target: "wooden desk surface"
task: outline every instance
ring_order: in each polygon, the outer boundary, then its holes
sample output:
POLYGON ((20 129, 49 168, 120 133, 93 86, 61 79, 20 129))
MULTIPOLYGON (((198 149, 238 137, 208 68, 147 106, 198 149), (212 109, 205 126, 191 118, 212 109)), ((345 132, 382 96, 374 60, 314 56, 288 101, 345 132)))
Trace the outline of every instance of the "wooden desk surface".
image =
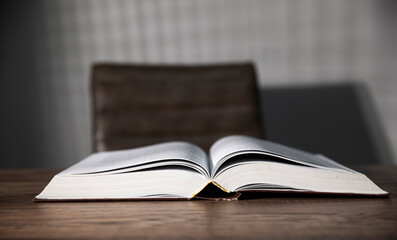
MULTIPOLYGON (((309 239, 339 239, 343 238, 356 239, 368 238, 375 239, 397 239, 397 203, 395 199, 375 198, 310 198, 306 197, 290 198, 270 197, 272 198, 231 201, 158 201, 114 202, 43 203, 33 203, 32 198, 40 192, 57 171, 51 170, 0 170, 0 238, 19 239, 40 238, 44 239, 87 238, 101 239, 106 238, 157 238, 163 239, 176 238, 234 238, 309 239)), ((397 167, 378 166, 355 168, 368 176, 382 188, 397 195, 397 167)))

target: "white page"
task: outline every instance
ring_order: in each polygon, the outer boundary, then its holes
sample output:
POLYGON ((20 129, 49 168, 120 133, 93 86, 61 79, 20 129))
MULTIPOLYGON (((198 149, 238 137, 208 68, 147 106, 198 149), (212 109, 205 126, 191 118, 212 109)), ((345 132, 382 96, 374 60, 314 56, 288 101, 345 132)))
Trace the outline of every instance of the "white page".
POLYGON ((231 157, 239 154, 260 153, 272 156, 280 157, 280 158, 303 164, 310 166, 314 166, 337 169, 354 172, 354 171, 327 158, 321 155, 317 155, 309 153, 296 149, 279 144, 259 139, 246 136, 240 136, 236 135, 222 138, 213 144, 210 150, 210 154, 212 162, 212 171, 216 170, 224 161, 231 157))
POLYGON ((59 175, 64 175, 101 172, 123 168, 131 167, 139 165, 152 163, 156 161, 169 160, 180 160, 186 163, 194 164, 202 167, 207 172, 209 172, 208 162, 206 153, 202 149, 195 145, 184 142, 169 142, 128 150, 112 151, 95 153, 91 155, 74 165, 60 173, 59 175))

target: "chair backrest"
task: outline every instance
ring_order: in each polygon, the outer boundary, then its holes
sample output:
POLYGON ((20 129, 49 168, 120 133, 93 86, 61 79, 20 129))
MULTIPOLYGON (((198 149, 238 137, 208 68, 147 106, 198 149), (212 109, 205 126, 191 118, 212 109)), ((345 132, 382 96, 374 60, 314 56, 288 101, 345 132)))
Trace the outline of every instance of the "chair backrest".
POLYGON ((167 65, 163 66, 155 65, 105 64, 97 64, 93 66, 92 73, 93 147, 94 152, 133 148, 168 141, 187 141, 198 145, 207 150, 214 141, 221 137, 233 134, 242 134, 261 138, 263 133, 261 124, 258 93, 254 67, 250 62, 241 64, 182 66, 167 65))
POLYGON ((391 152, 385 139, 384 131, 378 120, 376 112, 372 105, 365 86, 354 83, 337 84, 306 86, 296 86, 265 88, 261 90, 262 108, 266 135, 266 139, 309 151, 323 154, 339 162, 347 165, 364 164, 389 163, 393 162, 391 152))

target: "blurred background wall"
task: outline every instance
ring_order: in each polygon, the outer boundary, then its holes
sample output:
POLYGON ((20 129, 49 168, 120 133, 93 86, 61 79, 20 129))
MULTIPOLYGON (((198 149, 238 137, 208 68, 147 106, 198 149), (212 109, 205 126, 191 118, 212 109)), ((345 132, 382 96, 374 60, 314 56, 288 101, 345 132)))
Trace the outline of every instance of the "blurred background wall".
POLYGON ((1 167, 67 167, 91 153, 91 133, 89 87, 90 67, 93 62, 108 61, 147 63, 206 63, 250 60, 255 61, 262 87, 278 85, 321 83, 355 80, 364 82, 370 90, 381 121, 387 131, 387 138, 393 147, 394 155, 397 155, 397 47, 397 2, 382 0, 231 0, 113 0, 38 0, 34 1, 1 1, 0 110, 0 155, 1 167))

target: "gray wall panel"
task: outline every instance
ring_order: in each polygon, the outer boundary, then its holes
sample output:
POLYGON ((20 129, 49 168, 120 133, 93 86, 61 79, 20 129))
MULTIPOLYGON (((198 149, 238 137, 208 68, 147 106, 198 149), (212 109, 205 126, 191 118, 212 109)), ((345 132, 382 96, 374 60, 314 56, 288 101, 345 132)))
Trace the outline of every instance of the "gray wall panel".
POLYGON ((100 61, 114 61, 168 63, 186 63, 252 60, 256 62, 261 86, 337 82, 353 79, 364 82, 372 94, 382 122, 387 130, 387 136, 397 156, 397 84, 396 28, 397 5, 391 1, 368 0, 356 1, 334 0, 330 1, 320 0, 199 0, 161 0, 110 1, 102 0, 39 0, 34 3, 15 1, 2 1, 2 46, 1 67, 1 166, 16 167, 66 167, 76 162, 90 153, 90 128, 89 78, 91 62, 100 61))

